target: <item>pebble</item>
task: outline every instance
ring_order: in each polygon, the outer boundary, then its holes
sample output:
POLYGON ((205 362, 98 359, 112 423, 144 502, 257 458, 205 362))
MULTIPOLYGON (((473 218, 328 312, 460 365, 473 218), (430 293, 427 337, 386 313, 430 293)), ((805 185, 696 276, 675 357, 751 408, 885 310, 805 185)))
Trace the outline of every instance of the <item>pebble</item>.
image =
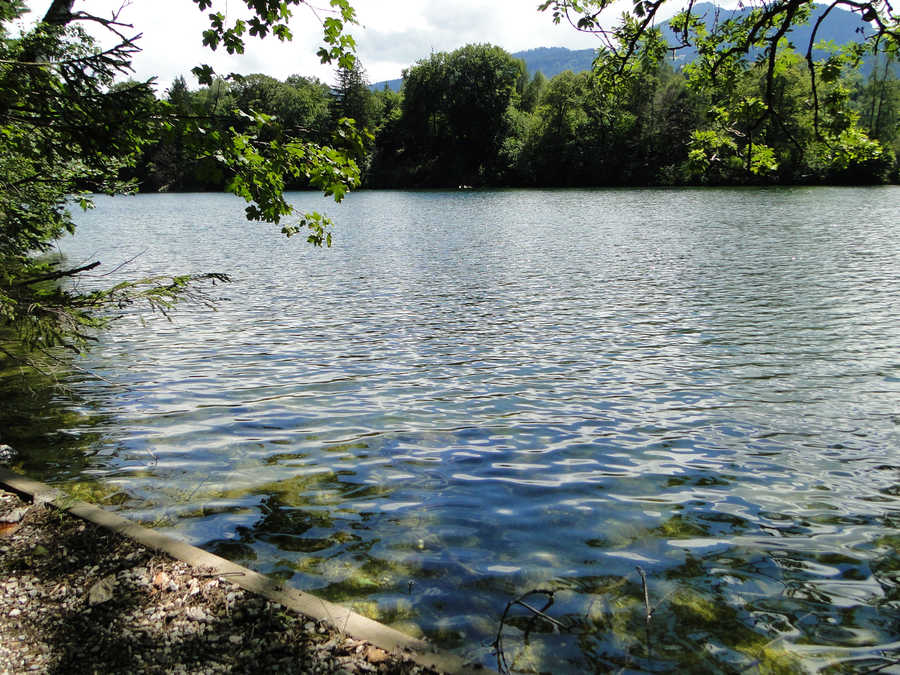
POLYGON ((200 607, 193 606, 189 607, 185 611, 185 615, 190 619, 194 621, 207 622, 211 620, 211 617, 200 607))

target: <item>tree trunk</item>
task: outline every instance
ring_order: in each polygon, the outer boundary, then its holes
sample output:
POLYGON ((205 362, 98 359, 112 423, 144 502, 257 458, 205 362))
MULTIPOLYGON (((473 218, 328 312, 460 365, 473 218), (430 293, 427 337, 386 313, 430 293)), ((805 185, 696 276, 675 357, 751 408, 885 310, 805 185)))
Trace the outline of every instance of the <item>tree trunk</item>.
POLYGON ((72 10, 75 0, 53 0, 44 17, 42 22, 50 25, 63 26, 67 24, 72 19, 72 10))

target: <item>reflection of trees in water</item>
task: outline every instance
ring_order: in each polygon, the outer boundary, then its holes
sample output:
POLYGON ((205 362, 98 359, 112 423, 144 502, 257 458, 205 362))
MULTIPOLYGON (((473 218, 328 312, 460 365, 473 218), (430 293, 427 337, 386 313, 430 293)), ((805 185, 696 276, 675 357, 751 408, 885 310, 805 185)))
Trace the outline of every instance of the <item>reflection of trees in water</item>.
POLYGON ((59 373, 60 364, 54 365, 58 380, 29 368, 22 368, 8 360, 0 360, 0 430, 2 441, 15 449, 16 455, 9 463, 11 468, 46 481, 54 482, 79 476, 85 468, 93 464, 104 435, 98 430, 93 430, 109 422, 109 416, 92 412, 85 413, 78 396, 62 384, 65 373, 59 373))

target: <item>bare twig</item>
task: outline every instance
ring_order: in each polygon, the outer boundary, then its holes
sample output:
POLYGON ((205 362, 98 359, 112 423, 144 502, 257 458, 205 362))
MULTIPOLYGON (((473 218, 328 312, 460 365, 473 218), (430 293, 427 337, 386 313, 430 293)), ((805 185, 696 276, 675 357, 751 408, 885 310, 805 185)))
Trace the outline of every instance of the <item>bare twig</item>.
POLYGON ((19 372, 24 372, 24 368, 27 367, 37 372, 41 375, 53 381, 54 385, 59 385, 57 377, 54 374, 43 369, 33 358, 20 356, 13 353, 0 346, 0 353, 5 354, 14 363, 19 365, 22 370, 19 372))
POLYGON ((105 378, 90 370, 80 366, 73 362, 63 360, 44 349, 38 350, 46 357, 51 360, 68 368, 71 368, 84 374, 113 386, 122 386, 105 378))
POLYGON ((558 630, 567 630, 571 628, 546 614, 546 610, 554 603, 554 591, 545 589, 534 589, 523 594, 507 603, 499 624, 497 635, 491 646, 496 650, 498 670, 502 673, 509 673, 510 670, 503 647, 502 632, 508 615, 512 607, 517 605, 525 608, 535 617, 543 619, 558 630), (532 595, 543 595, 547 597, 547 602, 540 610, 525 602, 525 598, 532 595))
POLYGON ((544 613, 544 611, 552 602, 552 597, 547 606, 541 610, 539 610, 520 600, 515 603, 525 608, 537 616, 545 620, 559 629, 565 629, 567 628, 563 623, 544 613))
POLYGON ((636 569, 640 576, 642 581, 644 600, 646 613, 645 620, 649 624, 651 620, 653 611, 651 608, 649 600, 649 596, 645 571, 638 565, 636 569))
POLYGON ((142 255, 148 251, 146 249, 135 255, 129 259, 124 261, 111 270, 99 276, 105 277, 110 275, 116 272, 124 267, 128 265, 142 255))
POLYGON ((811 32, 807 50, 805 57, 810 75, 811 90, 813 101, 813 130, 817 138, 821 138, 819 127, 819 102, 815 64, 813 58, 813 46, 821 24, 831 11, 839 4, 839 0, 830 5, 821 15, 816 22, 811 32))

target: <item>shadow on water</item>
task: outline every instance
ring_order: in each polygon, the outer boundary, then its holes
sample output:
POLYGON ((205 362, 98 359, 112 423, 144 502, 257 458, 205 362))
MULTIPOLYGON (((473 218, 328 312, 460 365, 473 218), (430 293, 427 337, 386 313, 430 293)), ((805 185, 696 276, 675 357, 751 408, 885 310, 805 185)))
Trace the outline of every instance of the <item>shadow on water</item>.
POLYGON ((65 360, 60 364, 50 364, 43 373, 0 357, 0 442, 11 446, 16 452, 8 464, 14 470, 47 482, 60 482, 84 477, 84 472, 96 463, 97 447, 103 433, 97 429, 109 422, 109 415, 91 410, 80 403, 78 396, 65 386, 65 360))
POLYGON ((385 543, 372 528, 373 513, 348 507, 344 502, 349 494, 358 499, 375 499, 389 492, 382 486, 353 484, 342 481, 341 472, 322 471, 243 490, 227 489, 210 494, 210 500, 229 503, 252 495, 259 500, 258 517, 252 524, 237 527, 233 538, 208 540, 201 547, 224 557, 258 569, 332 601, 344 604, 372 618, 418 636, 424 633, 415 623, 418 614, 412 606, 411 581, 428 575, 420 566, 399 560, 385 559, 372 549, 385 543), (373 594, 378 594, 378 602, 366 599, 373 594))

